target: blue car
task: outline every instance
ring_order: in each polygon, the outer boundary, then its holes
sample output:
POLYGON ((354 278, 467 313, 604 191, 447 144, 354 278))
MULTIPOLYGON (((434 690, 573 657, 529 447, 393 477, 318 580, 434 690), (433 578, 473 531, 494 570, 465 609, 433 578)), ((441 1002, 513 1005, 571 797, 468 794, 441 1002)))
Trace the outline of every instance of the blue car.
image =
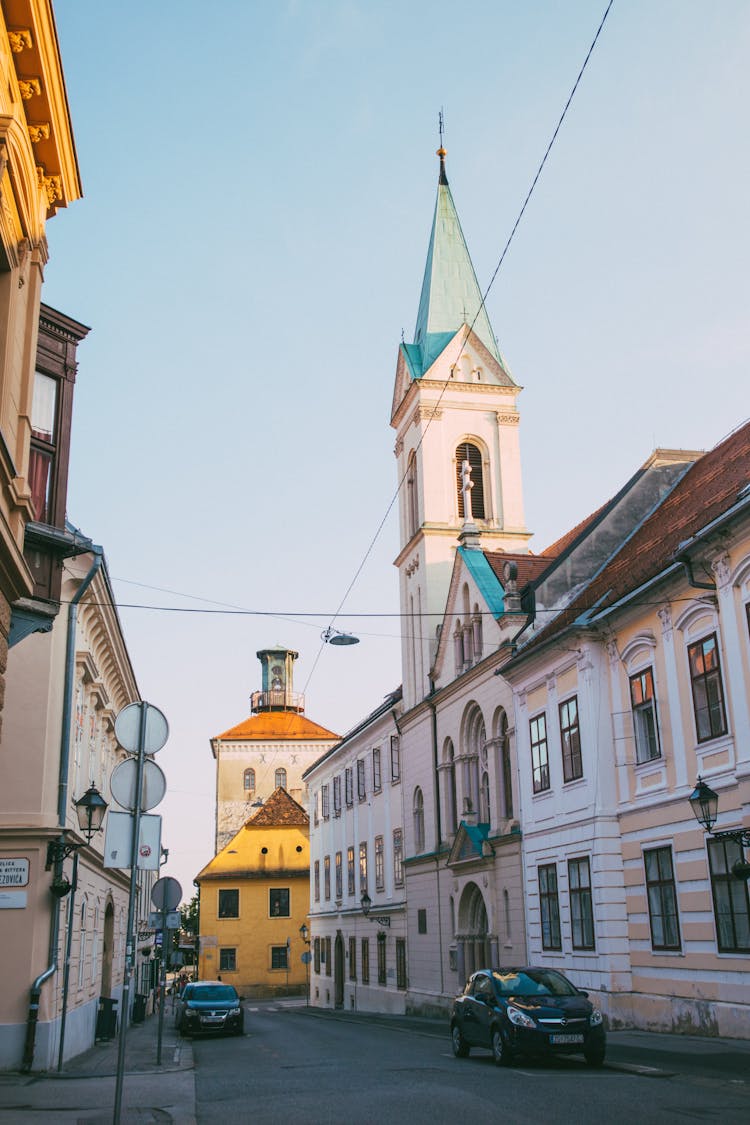
POLYGON ((581 1053, 589 1066, 602 1066, 606 1053, 606 1036, 601 1013, 589 1000, 586 992, 578 989, 559 971, 539 967, 525 967, 499 970, 483 969, 472 974, 463 991, 453 1002, 450 1029, 453 1052, 456 1057, 465 1058, 474 1046, 491 1050, 496 1065, 510 1065, 518 1055, 547 1058, 555 1055, 581 1053))
POLYGON ((241 1000, 234 986, 212 981, 204 981, 187 984, 180 995, 175 1012, 175 1024, 181 1036, 189 1036, 201 1033, 224 1033, 236 1035, 242 1035, 244 1031, 244 1012, 241 1005, 241 1000))

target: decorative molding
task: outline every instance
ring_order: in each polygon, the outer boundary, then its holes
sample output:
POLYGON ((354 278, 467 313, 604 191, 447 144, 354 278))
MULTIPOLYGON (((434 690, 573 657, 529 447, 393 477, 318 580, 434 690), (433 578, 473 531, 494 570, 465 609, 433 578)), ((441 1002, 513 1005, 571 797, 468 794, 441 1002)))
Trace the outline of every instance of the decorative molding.
POLYGON ((711 564, 711 569, 715 577, 718 589, 724 587, 730 583, 732 575, 731 570, 731 560, 728 552, 724 552, 713 560, 711 564))
POLYGON ((63 199, 62 186, 62 178, 59 176, 47 176, 42 165, 37 165, 37 173, 39 186, 43 188, 47 196, 50 207, 57 201, 63 199))
POLYGON ((673 629, 673 624, 671 606, 666 605, 656 611, 661 623, 663 636, 667 639, 671 637, 673 629))
POLYGON ((25 49, 31 49, 33 45, 32 35, 30 29, 8 29, 7 33, 9 43, 12 53, 17 54, 21 53, 25 49))
POLYGON ((417 425, 423 421, 442 420, 443 411, 435 407, 423 405, 418 405, 412 415, 410 424, 417 425))
POLYGON ((405 571, 407 577, 411 577, 419 568, 420 562, 419 556, 418 555, 406 566, 405 571))
POLYGON ((497 424, 512 425, 520 424, 520 413, 509 414, 499 413, 499 411, 496 415, 497 424))
POLYGON ((397 458, 403 452, 404 446, 404 441, 402 437, 399 437, 396 442, 394 448, 394 454, 397 458))
POLYGON ((609 640, 606 644, 606 649, 610 664, 613 665, 617 665, 620 660, 620 656, 616 640, 609 640))
POLYGON ((51 127, 49 121, 36 124, 28 124, 28 133, 32 144, 37 144, 50 138, 51 127))
POLYGON ((41 80, 37 78, 18 79, 19 89, 21 96, 24 101, 30 100, 32 97, 41 95, 42 89, 41 80))

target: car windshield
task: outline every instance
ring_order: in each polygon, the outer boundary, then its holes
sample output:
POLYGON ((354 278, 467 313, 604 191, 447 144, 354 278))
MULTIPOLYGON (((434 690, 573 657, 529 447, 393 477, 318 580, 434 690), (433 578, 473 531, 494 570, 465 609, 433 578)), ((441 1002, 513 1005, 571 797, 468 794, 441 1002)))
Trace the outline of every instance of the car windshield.
POLYGON ((522 969, 503 972, 493 972, 493 979, 497 993, 501 996, 537 996, 541 995, 568 996, 577 994, 577 989, 561 974, 553 970, 541 969, 522 969))
POLYGON ((207 985, 198 987, 194 987, 190 993, 186 998, 196 1002, 228 1002, 238 1000, 237 994, 233 986, 218 984, 207 985))

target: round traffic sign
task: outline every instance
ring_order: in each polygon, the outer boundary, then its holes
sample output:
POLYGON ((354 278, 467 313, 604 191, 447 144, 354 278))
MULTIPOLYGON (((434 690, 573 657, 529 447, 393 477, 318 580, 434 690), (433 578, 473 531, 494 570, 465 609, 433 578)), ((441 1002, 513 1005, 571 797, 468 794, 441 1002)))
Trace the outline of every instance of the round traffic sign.
POLYGON ((151 892, 151 901, 156 910, 169 911, 176 910, 182 898, 182 889, 180 883, 172 877, 164 876, 155 882, 151 892))
MULTIPOLYGON (((110 787, 113 798, 121 807, 134 812, 136 805, 136 795, 138 762, 136 758, 128 758, 119 764, 112 773, 110 780, 110 787)), ((160 767, 152 760, 144 760, 141 799, 141 812, 147 812, 156 807, 162 800, 166 792, 166 778, 160 767)))
POLYGON ((159 709, 144 701, 129 704, 120 711, 115 720, 115 734, 118 742, 126 751, 136 754, 140 752, 140 745, 142 714, 145 710, 145 720, 143 738, 143 751, 147 754, 154 754, 164 746, 168 738, 169 730, 166 718, 159 709))

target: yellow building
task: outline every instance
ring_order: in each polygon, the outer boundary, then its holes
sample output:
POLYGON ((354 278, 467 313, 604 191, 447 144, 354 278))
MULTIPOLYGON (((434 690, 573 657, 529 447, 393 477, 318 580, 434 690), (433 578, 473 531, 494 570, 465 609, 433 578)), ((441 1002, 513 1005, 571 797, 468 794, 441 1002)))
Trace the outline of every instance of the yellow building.
POLYGON ((301 955, 309 950, 299 931, 307 919, 309 902, 309 819, 306 811, 280 786, 196 877, 200 895, 199 979, 220 979, 235 986, 243 997, 305 994, 308 969, 301 955))

